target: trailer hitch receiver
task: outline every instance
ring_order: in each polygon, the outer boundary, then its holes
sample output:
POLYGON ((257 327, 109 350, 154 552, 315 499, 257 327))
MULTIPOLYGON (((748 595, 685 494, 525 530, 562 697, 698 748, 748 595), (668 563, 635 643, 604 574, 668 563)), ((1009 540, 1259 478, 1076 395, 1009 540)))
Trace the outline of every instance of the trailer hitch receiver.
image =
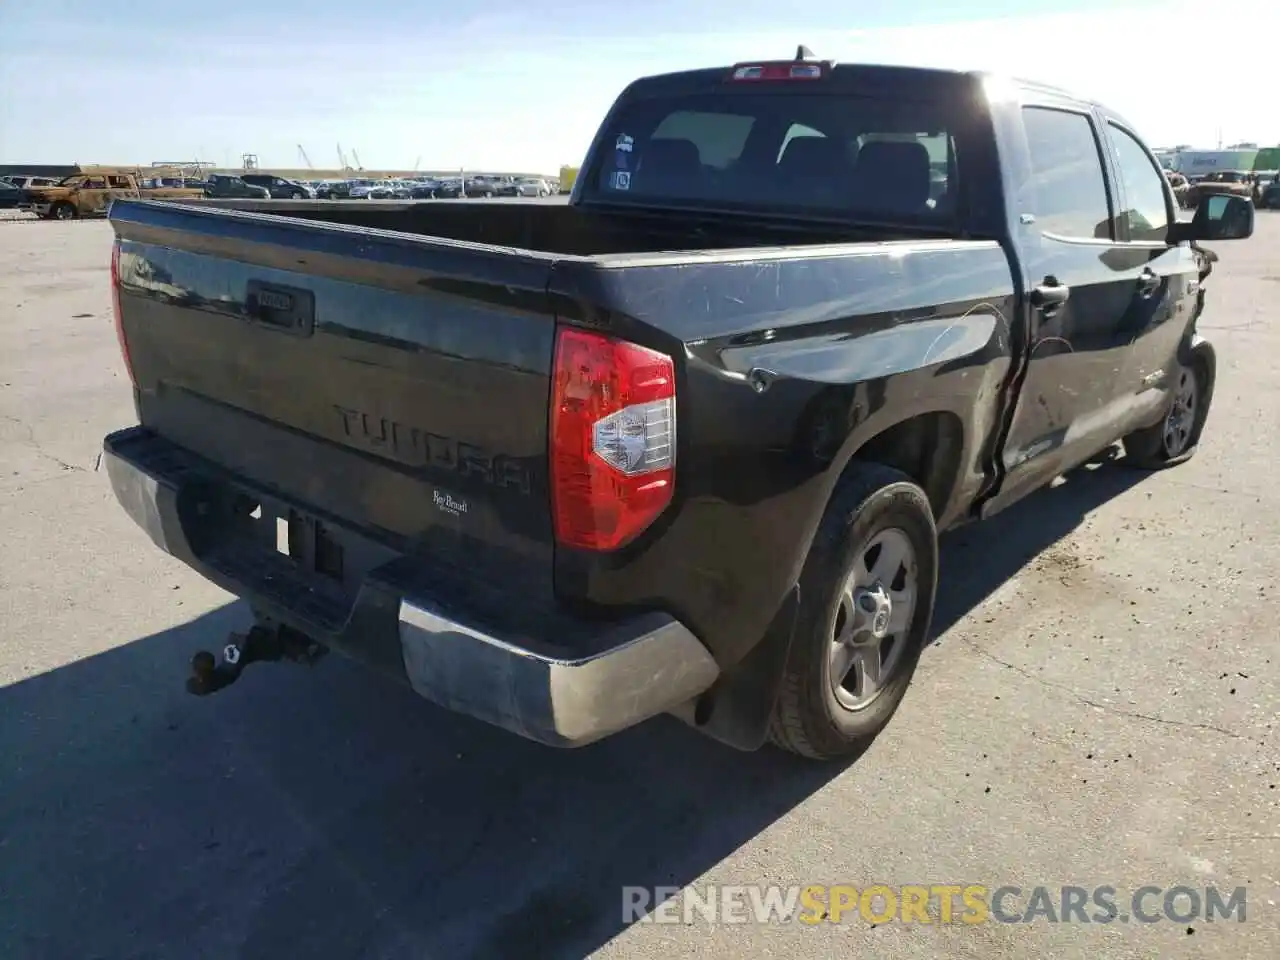
POLYGON ((327 653, 327 649, 304 635, 283 625, 256 624, 246 633, 231 632, 220 661, 212 652, 198 651, 191 660, 192 675, 186 681, 186 690, 199 697, 218 692, 236 681, 247 666, 256 662, 286 660, 307 665, 313 664, 327 653))

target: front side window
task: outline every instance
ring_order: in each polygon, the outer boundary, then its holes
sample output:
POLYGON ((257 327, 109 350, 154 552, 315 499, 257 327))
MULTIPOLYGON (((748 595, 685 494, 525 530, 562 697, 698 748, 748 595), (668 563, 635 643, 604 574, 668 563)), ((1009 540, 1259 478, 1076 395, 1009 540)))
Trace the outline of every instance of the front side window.
POLYGON ((90 177, 85 180, 82 186, 83 189, 88 189, 92 190, 97 189, 106 189, 106 182, 104 178, 100 177, 90 177))
POLYGON ((1027 107, 1022 110, 1030 161, 1035 222, 1041 232, 1072 238, 1107 239, 1112 236, 1107 191, 1098 144, 1092 123, 1088 115, 1050 108, 1027 107))
POLYGON ((1133 241, 1165 241, 1169 231, 1169 215, 1164 179, 1144 148, 1131 133, 1113 124, 1108 124, 1119 174, 1124 186, 1125 208, 1118 217, 1128 222, 1129 239, 1133 241))

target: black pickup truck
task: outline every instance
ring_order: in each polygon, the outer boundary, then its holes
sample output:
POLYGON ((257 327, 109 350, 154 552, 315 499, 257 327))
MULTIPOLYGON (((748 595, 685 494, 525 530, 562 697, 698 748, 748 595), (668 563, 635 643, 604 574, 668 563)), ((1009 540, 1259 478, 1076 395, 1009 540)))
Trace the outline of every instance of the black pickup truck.
POLYGON ((1179 463, 1195 451, 1214 390, 1215 352, 1196 332, 1206 260, 1196 241, 1249 237, 1255 215, 1247 198, 1215 197, 1182 223, 1160 166, 1123 118, 1055 89, 978 74, 822 62, 803 55, 634 81, 605 117, 568 203, 115 202, 112 274, 118 330, 141 424, 106 437, 104 459, 118 501, 159 547, 251 604, 257 624, 219 655, 197 653, 188 685, 196 694, 221 689, 255 659, 311 658, 331 648, 382 669, 432 701, 552 745, 579 746, 666 712, 741 750, 774 742, 813 758, 855 754, 887 723, 903 696, 930 628, 938 571, 937 532, 996 512, 1122 438, 1130 461, 1146 469, 1179 463))

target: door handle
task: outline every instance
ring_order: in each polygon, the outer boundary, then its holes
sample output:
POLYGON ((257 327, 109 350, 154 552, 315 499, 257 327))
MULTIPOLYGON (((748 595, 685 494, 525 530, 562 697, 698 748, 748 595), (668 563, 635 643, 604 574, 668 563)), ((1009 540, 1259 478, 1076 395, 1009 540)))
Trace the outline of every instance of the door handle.
POLYGON ((1145 297, 1149 297, 1158 291, 1162 283, 1162 278, 1148 267, 1143 269, 1138 281, 1138 289, 1141 295, 1145 297))
POLYGON ((1043 283, 1033 288, 1030 292, 1030 302, 1033 307, 1047 312, 1051 312, 1068 301, 1070 294, 1070 288, 1053 277, 1046 277, 1043 283))

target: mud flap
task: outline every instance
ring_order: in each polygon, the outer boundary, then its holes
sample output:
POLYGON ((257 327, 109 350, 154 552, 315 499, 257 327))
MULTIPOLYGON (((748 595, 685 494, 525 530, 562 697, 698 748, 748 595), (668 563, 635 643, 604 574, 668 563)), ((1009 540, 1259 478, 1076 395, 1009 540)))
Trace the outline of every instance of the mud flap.
POLYGON ((777 700, 784 668, 788 658, 800 606, 800 589, 798 584, 789 591, 761 641, 738 663, 724 672, 719 680, 701 697, 675 715, 702 733, 731 747, 747 752, 758 750, 766 742, 771 715, 777 700))

